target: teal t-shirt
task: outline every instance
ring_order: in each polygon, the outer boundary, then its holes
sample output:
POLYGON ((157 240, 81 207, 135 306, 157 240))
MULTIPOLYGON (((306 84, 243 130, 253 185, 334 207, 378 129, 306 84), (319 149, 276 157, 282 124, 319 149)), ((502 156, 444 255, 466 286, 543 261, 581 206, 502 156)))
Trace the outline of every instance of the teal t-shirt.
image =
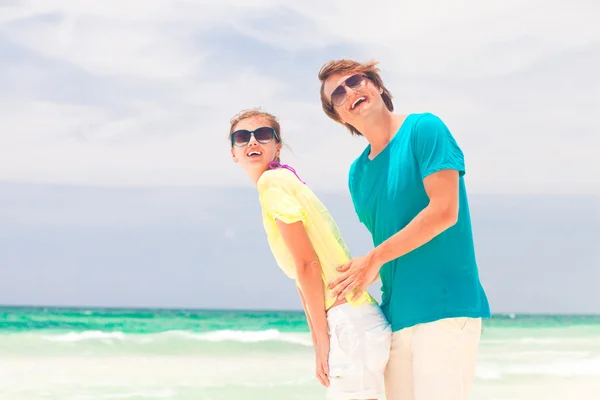
POLYGON ((480 282, 474 247, 470 216, 464 179, 465 170, 463 154, 449 130, 440 118, 430 113, 409 115, 384 150, 372 160, 368 158, 370 146, 353 162, 349 172, 349 188, 358 218, 371 232, 373 243, 377 246, 405 227, 413 218, 427 206, 429 201, 423 182, 425 177, 440 170, 449 169, 459 170, 459 213, 457 223, 421 247, 384 265, 380 272, 382 284, 382 310, 395 331, 418 324, 453 317, 491 317, 490 310, 486 294, 480 282))

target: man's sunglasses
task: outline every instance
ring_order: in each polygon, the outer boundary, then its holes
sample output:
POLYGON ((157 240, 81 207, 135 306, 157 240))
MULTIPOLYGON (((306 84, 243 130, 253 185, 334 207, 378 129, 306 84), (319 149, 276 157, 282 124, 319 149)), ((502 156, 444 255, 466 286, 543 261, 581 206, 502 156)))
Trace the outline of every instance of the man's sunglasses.
POLYGON ((332 92, 331 96, 331 100, 332 104, 339 107, 346 101, 347 95, 347 91, 345 87, 347 87, 353 90, 357 90, 365 86, 367 79, 367 77, 361 74, 356 74, 349 77, 343 82, 332 92))
POLYGON ((230 137, 232 145, 239 147, 243 147, 247 145, 250 141, 252 136, 256 139, 257 143, 266 144, 270 142, 274 139, 279 140, 277 134, 273 128, 269 127, 259 127, 253 131, 245 130, 238 130, 232 133, 230 137))

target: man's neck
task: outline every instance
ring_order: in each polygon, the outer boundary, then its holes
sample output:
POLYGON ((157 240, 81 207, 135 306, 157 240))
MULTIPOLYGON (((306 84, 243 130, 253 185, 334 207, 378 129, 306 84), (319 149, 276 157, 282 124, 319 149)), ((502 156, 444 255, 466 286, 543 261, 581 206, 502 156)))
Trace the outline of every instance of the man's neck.
POLYGON ((399 129, 406 117, 403 115, 397 115, 388 111, 368 122, 359 130, 369 143, 371 147, 369 157, 371 159, 375 158, 389 143, 399 129))

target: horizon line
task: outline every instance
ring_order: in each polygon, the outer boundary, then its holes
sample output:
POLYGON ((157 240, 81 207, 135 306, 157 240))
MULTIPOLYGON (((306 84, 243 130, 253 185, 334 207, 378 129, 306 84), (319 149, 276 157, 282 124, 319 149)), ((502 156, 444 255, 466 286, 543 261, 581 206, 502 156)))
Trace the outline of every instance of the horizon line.
MULTIPOLYGON (((97 305, 93 306, 89 305, 30 305, 0 304, 0 309, 17 309, 21 308, 44 309, 83 310, 115 310, 172 311, 219 312, 251 312, 255 313, 282 312, 305 313, 301 308, 274 309, 262 308, 217 308, 195 307, 175 307, 163 306, 159 307, 145 306, 101 306, 97 305)), ((500 311, 498 312, 492 312, 492 318, 495 316, 503 316, 513 318, 520 316, 525 316, 530 317, 534 316, 539 317, 567 316, 588 317, 593 317, 600 316, 600 313, 589 313, 567 312, 550 313, 530 312, 520 312, 500 311)))

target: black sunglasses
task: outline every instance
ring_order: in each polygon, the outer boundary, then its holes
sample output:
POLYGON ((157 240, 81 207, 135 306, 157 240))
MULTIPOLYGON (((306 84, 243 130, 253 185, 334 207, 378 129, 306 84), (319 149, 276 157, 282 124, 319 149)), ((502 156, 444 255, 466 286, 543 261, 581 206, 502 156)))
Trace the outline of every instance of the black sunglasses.
POLYGON ((253 131, 245 130, 238 130, 232 133, 230 137, 232 145, 239 147, 243 147, 247 145, 250 141, 253 135, 258 143, 265 144, 271 142, 274 138, 278 141, 279 140, 277 134, 273 128, 269 127, 259 127, 253 131))
POLYGON ((340 106, 346 101, 347 95, 347 91, 345 87, 347 87, 353 90, 356 90, 364 87, 368 78, 361 74, 356 74, 349 77, 343 82, 332 92, 331 96, 331 100, 332 104, 336 106, 340 106))

